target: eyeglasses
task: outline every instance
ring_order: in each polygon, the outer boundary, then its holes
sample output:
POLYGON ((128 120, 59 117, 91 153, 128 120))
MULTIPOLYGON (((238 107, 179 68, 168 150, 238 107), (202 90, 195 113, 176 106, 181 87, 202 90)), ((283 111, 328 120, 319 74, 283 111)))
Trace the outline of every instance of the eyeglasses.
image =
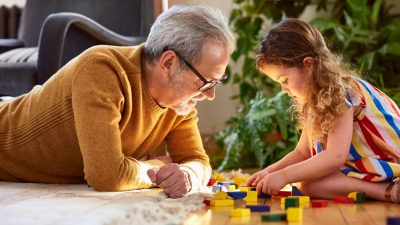
POLYGON ((220 79, 216 80, 206 80, 190 63, 185 60, 184 61, 185 65, 198 77, 203 81, 204 85, 199 88, 198 90, 201 92, 207 91, 208 90, 218 85, 223 82, 227 79, 228 76, 225 72, 223 75, 220 79))
POLYGON ((162 50, 165 51, 170 50, 175 52, 179 59, 183 60, 186 66, 204 83, 198 90, 198 91, 203 92, 209 90, 214 87, 225 81, 228 77, 228 74, 224 73, 222 77, 220 79, 216 80, 208 80, 202 75, 194 67, 179 54, 178 55, 177 51, 170 49, 167 47, 166 47, 162 50))

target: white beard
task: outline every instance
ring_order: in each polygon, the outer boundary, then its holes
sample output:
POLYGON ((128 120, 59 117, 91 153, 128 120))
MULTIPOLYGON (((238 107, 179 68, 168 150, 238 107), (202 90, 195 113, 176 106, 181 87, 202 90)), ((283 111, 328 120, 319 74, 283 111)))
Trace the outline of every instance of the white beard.
POLYGON ((189 104, 189 101, 185 101, 185 102, 180 104, 177 108, 173 109, 177 115, 182 116, 184 116, 188 115, 191 111, 192 113, 192 111, 194 107, 189 104))

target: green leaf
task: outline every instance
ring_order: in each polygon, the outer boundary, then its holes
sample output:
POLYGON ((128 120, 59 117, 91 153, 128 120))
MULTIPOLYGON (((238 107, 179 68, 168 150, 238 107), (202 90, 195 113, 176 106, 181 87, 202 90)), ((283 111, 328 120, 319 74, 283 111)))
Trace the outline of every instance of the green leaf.
POLYGON ((365 65, 366 66, 368 70, 372 70, 371 69, 374 63, 375 53, 376 52, 370 52, 360 57, 359 61, 362 66, 362 67, 358 68, 360 69, 364 69, 365 65))
POLYGON ((377 26, 379 18, 379 14, 382 3, 382 0, 375 0, 375 3, 374 1, 371 17, 372 27, 375 29, 377 26))
POLYGON ((400 43, 396 42, 391 42, 383 45, 378 51, 379 53, 383 55, 390 54, 400 56, 400 43))
POLYGON ((312 20, 311 23, 315 26, 322 32, 333 29, 341 25, 334 19, 332 18, 316 18, 312 20))

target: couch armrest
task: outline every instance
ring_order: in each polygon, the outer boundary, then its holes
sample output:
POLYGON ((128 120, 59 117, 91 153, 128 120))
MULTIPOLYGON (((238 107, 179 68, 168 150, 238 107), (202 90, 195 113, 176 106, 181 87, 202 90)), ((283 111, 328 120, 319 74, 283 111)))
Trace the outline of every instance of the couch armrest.
POLYGON ((46 19, 42 27, 39 39, 38 66, 38 83, 42 84, 60 68, 67 62, 91 46, 102 44, 124 46, 132 46, 137 45, 145 41, 147 37, 129 37, 120 35, 110 30, 91 19, 83 15, 75 13, 68 13, 64 12, 49 15, 46 19))
POLYGON ((0 54, 5 52, 16 48, 23 47, 25 46, 24 42, 22 40, 14 39, 0 39, 0 54))

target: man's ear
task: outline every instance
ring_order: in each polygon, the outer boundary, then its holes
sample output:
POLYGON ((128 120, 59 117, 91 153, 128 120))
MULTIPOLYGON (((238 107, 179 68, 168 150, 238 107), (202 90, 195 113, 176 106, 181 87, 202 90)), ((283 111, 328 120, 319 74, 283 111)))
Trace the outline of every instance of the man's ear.
POLYGON ((178 58, 174 51, 169 50, 167 51, 166 51, 160 56, 159 63, 161 69, 163 73, 168 75, 172 74, 172 72, 174 68, 178 63, 178 58))

